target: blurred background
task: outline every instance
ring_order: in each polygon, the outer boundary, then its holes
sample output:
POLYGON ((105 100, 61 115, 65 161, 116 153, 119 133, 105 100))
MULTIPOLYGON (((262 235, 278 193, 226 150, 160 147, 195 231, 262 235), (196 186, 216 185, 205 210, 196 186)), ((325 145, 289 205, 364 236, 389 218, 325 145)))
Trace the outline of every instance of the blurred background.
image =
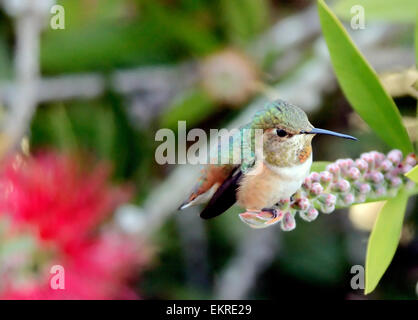
MULTIPOLYGON (((339 158, 357 158, 363 151, 390 151, 352 110, 337 84, 320 30, 315 0, 287 0, 2 0, 0 16, 0 152, 2 159, 0 233, 0 298, 77 299, 210 299, 214 298, 243 299, 315 298, 326 299, 416 299, 418 294, 418 221, 416 197, 409 201, 401 242, 393 261, 376 290, 368 297, 350 287, 352 265, 364 265, 368 237, 380 204, 362 205, 321 216, 313 224, 297 219, 298 228, 291 232, 283 232, 278 226, 263 230, 252 230, 238 220, 239 208, 234 207, 216 219, 204 221, 198 217, 199 207, 178 213, 177 208, 195 183, 200 167, 188 165, 158 165, 155 161, 155 132, 162 127, 177 131, 177 121, 187 121, 187 129, 233 128, 245 124, 269 99, 282 98, 304 109, 315 126, 354 135, 361 140, 357 144, 324 137, 314 140, 314 161, 333 161, 339 158), (65 267, 66 289, 50 291, 51 264, 65 267), (50 12, 55 3, 64 7, 64 20, 56 20, 61 11, 50 12), (64 25, 65 29, 53 29, 51 22, 64 25)), ((329 2, 362 52, 379 74, 384 85, 395 98, 411 137, 417 141, 416 100, 418 92, 405 84, 418 80, 414 60, 414 16, 408 8, 392 14, 383 10, 366 16, 365 29, 350 29, 350 6, 343 0, 329 2)))

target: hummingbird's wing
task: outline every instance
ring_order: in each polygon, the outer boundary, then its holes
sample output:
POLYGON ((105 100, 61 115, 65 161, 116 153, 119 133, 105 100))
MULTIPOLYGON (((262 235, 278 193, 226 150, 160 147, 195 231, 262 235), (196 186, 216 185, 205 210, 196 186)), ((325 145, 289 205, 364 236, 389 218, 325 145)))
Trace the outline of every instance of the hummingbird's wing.
POLYGON ((212 165, 208 165, 203 168, 201 175, 191 193, 184 203, 178 209, 182 210, 189 207, 208 202, 219 188, 229 176, 232 171, 234 170, 234 166, 230 165, 212 165))
POLYGON ((209 202, 202 212, 201 211, 200 217, 204 219, 209 219, 217 216, 223 213, 233 205, 236 201, 236 193, 239 186, 239 182, 242 176, 242 172, 240 168, 236 167, 218 188, 211 198, 209 202))
POLYGON ((179 208, 181 210, 191 206, 209 202, 201 214, 201 217, 207 219, 217 216, 224 212, 236 202, 236 191, 240 178, 244 174, 254 165, 255 159, 255 155, 253 151, 253 135, 246 125, 235 134, 230 136, 228 145, 221 143, 215 146, 213 154, 216 156, 215 162, 212 156, 210 160, 210 164, 205 167, 197 184, 188 198, 179 208))

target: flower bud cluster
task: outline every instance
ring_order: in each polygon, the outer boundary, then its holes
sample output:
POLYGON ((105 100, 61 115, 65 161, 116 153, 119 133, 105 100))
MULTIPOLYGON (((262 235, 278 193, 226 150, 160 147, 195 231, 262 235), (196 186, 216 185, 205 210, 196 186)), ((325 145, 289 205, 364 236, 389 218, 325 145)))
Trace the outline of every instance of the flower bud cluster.
POLYGON ((288 206, 289 210, 286 214, 292 215, 293 219, 288 217, 287 221, 282 221, 282 230, 289 230, 289 226, 295 227, 294 217, 298 213, 303 220, 312 221, 316 219, 320 211, 326 214, 332 213, 336 207, 347 207, 351 205, 383 197, 392 197, 396 195, 398 191, 402 186, 411 187, 413 184, 404 175, 416 165, 417 161, 414 154, 410 154, 404 160, 401 151, 397 150, 392 150, 387 155, 374 151, 362 154, 359 159, 354 160, 350 159, 340 159, 326 167, 326 171, 319 172, 312 172, 305 180, 301 188, 295 195, 288 206))
POLYGON ((355 204, 376 200, 380 198, 395 197, 401 187, 414 188, 414 183, 403 175, 411 170, 417 163, 415 155, 411 154, 403 158, 402 152, 398 150, 392 150, 387 155, 374 151, 361 154, 360 158, 355 160, 349 159, 341 159, 328 165, 325 171, 319 172, 313 172, 307 177, 299 190, 290 199, 279 201, 276 210, 279 214, 263 220, 263 224, 258 222, 256 226, 249 219, 243 220, 251 226, 260 228, 269 226, 280 222, 281 228, 285 231, 293 230, 296 226, 295 218, 298 213, 303 220, 310 221, 316 220, 320 212, 330 214, 337 208, 348 207, 355 204))

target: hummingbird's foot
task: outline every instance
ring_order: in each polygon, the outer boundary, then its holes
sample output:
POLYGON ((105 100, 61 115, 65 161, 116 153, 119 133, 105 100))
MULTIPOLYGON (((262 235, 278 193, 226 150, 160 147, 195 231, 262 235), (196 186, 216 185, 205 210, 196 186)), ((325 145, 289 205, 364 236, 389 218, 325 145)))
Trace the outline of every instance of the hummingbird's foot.
POLYGON ((261 210, 248 210, 240 215, 240 219, 251 227, 254 228, 265 228, 269 226, 273 225, 282 220, 283 216, 284 216, 284 212, 273 208, 264 208, 261 210))

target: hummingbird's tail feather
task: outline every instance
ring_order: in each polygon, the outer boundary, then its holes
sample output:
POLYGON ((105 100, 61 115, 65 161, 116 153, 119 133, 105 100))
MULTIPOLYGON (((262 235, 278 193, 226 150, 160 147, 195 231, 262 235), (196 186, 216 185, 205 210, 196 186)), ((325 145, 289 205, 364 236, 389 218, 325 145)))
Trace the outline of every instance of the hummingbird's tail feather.
POLYGON ((193 203, 191 202, 186 201, 184 202, 179 206, 177 210, 179 210, 180 211, 192 206, 193 206, 193 203))
POLYGON ((205 203, 207 203, 214 194, 220 185, 219 183, 215 183, 210 189, 203 193, 199 194, 198 191, 194 191, 187 200, 182 203, 179 207, 178 210, 183 210, 190 207, 205 203))
POLYGON ((236 192, 238 188, 240 179, 242 176, 242 172, 238 167, 236 170, 232 171, 228 178, 222 183, 211 198, 209 202, 202 212, 201 211, 200 217, 204 219, 209 219, 217 216, 221 214, 231 207, 236 201, 236 192))

